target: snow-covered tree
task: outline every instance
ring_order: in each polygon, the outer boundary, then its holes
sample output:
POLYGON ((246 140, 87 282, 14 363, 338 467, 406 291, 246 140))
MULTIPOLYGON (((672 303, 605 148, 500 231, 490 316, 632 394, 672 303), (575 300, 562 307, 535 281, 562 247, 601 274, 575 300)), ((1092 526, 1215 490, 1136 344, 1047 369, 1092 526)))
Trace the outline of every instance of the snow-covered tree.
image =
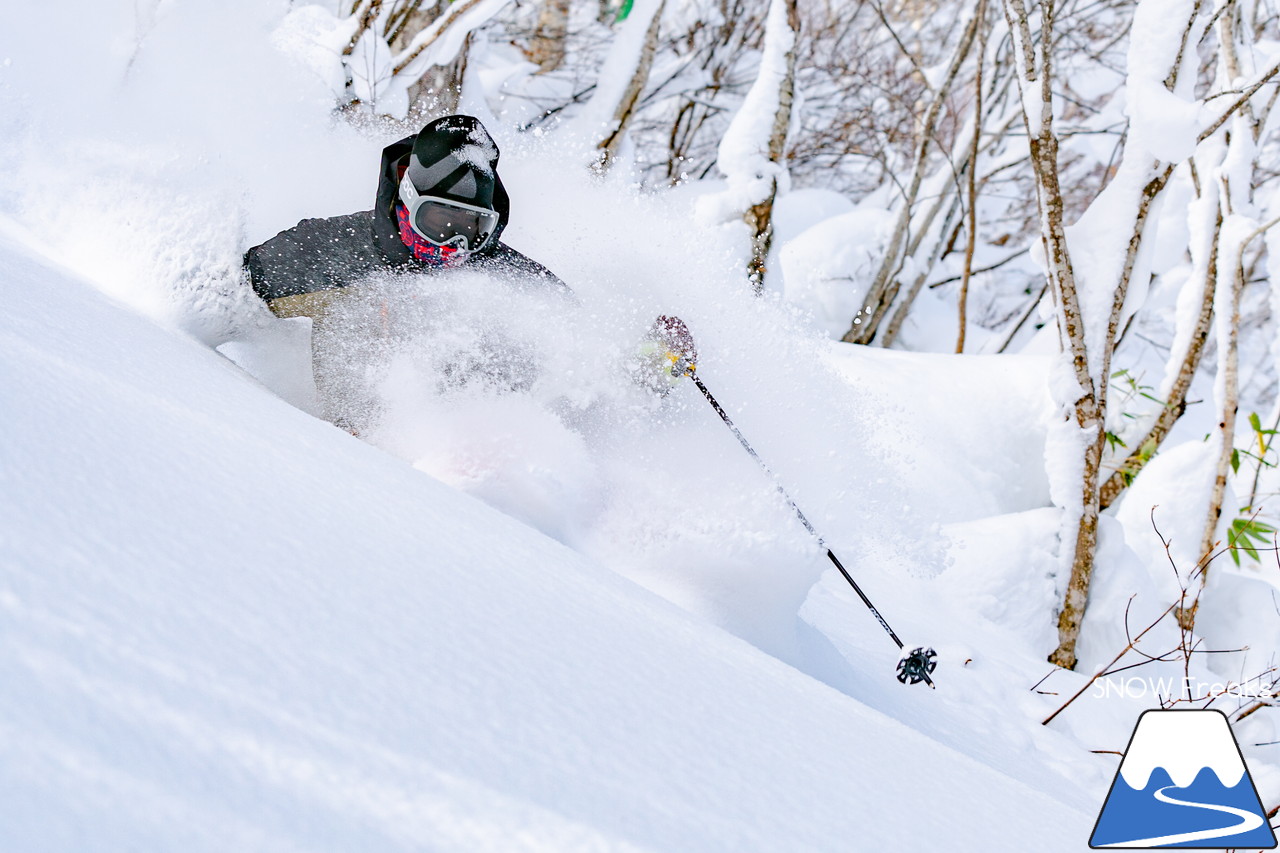
POLYGON ((599 72, 593 94, 576 120, 597 153, 594 165, 606 170, 618 155, 635 112, 637 103, 649 78, 666 0, 636 0, 627 19, 620 28, 599 72))
POLYGON ((800 28, 796 0, 771 0, 765 27, 763 50, 756 78, 718 146, 718 165, 728 184, 726 192, 716 199, 715 211, 710 204, 704 208, 723 221, 738 217, 745 223, 750 241, 750 258, 747 264, 747 278, 756 294, 763 290, 767 259, 773 238, 772 209, 778 194, 789 188, 785 156, 795 94, 796 43, 800 28))

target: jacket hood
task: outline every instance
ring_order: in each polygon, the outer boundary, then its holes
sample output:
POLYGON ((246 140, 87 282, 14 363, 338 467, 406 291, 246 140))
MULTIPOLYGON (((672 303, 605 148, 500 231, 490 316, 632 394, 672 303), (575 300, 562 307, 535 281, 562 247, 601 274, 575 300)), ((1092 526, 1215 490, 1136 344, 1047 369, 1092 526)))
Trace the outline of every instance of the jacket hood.
POLYGON ((400 239, 394 208, 400 181, 407 172, 419 192, 491 208, 499 214, 499 222, 493 238, 479 255, 488 255, 497 249, 499 239, 509 219, 510 199, 497 172, 499 153, 498 147, 481 123, 472 116, 455 115, 433 120, 417 133, 386 146, 383 151, 374 215, 375 238, 384 254, 394 260, 407 260, 412 256, 400 239))

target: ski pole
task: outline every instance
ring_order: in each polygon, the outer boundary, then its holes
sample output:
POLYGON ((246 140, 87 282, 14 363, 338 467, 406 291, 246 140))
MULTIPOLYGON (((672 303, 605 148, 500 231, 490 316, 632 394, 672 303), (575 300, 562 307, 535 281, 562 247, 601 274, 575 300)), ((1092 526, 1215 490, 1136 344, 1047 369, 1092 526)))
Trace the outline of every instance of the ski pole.
MULTIPOLYGON (((872 602, 787 492, 775 474, 761 458, 697 374, 693 364, 685 364, 684 370, 743 447, 773 481, 778 492, 794 512, 804 527, 825 551, 826 555, 857 594, 874 617, 900 650, 905 648, 904 644, 872 602)), ((919 647, 909 650, 897 664, 898 680, 904 683, 914 683, 923 682, 936 689, 929 675, 936 667, 936 651, 919 647)))

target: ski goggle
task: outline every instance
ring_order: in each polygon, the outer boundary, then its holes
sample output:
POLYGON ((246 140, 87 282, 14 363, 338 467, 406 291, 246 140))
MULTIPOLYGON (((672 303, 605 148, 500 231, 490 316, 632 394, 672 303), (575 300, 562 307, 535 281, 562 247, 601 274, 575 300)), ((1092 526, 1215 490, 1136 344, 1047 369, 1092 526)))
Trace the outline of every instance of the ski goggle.
POLYGON ((464 251, 474 252, 482 249, 489 243, 496 231, 499 219, 497 212, 481 207, 419 194, 406 174, 400 183, 399 194, 408 212, 411 226, 414 231, 433 245, 444 247, 451 246, 464 251))

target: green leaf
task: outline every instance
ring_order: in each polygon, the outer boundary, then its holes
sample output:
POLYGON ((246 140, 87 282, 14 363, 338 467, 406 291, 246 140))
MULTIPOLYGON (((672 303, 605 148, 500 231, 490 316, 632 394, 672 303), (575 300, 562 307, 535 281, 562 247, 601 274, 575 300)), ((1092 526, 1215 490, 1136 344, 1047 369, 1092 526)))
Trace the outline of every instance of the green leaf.
POLYGON ((1262 428, 1261 429, 1260 418, 1256 412, 1251 412, 1248 417, 1249 422, 1252 428, 1257 432, 1261 432, 1262 428))
POLYGON ((1232 521, 1228 538, 1228 542, 1234 564, 1240 566, 1239 550, 1243 550, 1255 562, 1262 563, 1257 548, 1271 544, 1276 529, 1270 525, 1252 518, 1237 517, 1232 521))
POLYGON ((622 22, 628 17, 632 10, 634 0, 624 0, 615 19, 616 22, 622 22))
POLYGON ((1238 474, 1240 465, 1239 452, 1238 450, 1233 448, 1231 455, 1230 463, 1234 474, 1238 474))

